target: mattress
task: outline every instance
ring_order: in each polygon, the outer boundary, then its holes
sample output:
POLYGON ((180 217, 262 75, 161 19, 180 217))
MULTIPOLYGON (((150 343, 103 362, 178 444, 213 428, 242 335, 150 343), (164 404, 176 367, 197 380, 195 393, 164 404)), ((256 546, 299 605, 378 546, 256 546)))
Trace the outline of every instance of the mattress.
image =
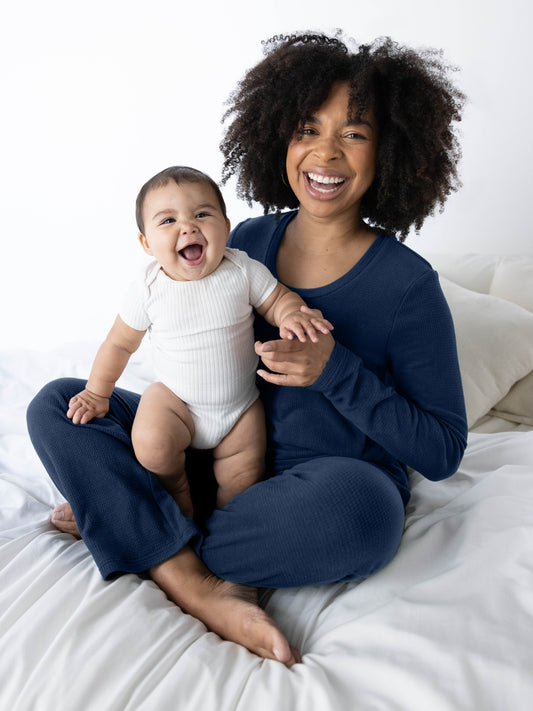
MULTIPOLYGON (((528 381, 533 370, 530 308, 489 292, 493 281, 484 282, 483 293, 439 270, 456 325, 471 429, 465 456, 457 475, 434 484, 411 471, 412 497, 407 510, 405 533, 398 553, 386 568, 362 582, 277 590, 265 608, 304 657, 290 669, 276 662, 262 659, 219 637, 170 602, 153 582, 131 574, 103 582, 84 543, 56 530, 49 522, 51 509, 63 500, 44 471, 29 442, 25 422, 26 405, 44 382, 67 374, 86 378, 97 344, 78 344, 53 352, 3 350, 0 359, 0 711, 46 711, 66 708, 84 711, 166 710, 201 711, 429 711, 529 711, 533 697, 533 544, 533 425, 528 381), (477 337, 468 304, 480 329, 495 331, 510 323, 521 332, 513 342, 511 358, 504 349, 494 357, 495 344, 485 356, 486 343, 464 343, 477 337)), ((150 367, 142 350, 130 364, 119 385, 141 391, 151 379, 150 367)))

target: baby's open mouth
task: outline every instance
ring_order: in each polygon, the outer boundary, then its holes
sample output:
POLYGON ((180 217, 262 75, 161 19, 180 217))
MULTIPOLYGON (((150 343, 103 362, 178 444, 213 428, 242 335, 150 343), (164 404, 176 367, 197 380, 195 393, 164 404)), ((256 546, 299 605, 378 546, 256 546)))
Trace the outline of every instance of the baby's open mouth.
POLYGON ((178 252, 181 257, 188 263, 195 264, 201 261, 203 255, 204 249, 202 245, 195 243, 188 245, 178 252))

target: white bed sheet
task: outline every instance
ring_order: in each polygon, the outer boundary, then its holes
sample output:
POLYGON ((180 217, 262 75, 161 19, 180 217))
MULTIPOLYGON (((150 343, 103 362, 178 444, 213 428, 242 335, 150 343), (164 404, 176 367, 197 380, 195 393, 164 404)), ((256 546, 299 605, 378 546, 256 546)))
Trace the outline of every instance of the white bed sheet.
MULTIPOLYGON (((303 662, 289 670, 276 662, 261 660, 237 645, 222 640, 167 600, 153 583, 128 574, 112 582, 103 582, 84 543, 54 529, 49 522, 50 510, 63 499, 48 479, 28 440, 25 424, 25 407, 40 386, 55 376, 86 375, 95 350, 91 343, 62 354, 2 352, 0 359, 0 711, 46 711, 67 708, 82 711, 166 710, 195 711, 430 711, 530 711, 533 697, 533 432, 472 433, 460 472, 450 479, 435 485, 415 473, 404 538, 397 556, 385 570, 360 583, 282 590, 275 592, 267 607, 288 637, 303 652, 303 662)), ((120 384, 141 389, 147 372, 134 362, 120 384)))

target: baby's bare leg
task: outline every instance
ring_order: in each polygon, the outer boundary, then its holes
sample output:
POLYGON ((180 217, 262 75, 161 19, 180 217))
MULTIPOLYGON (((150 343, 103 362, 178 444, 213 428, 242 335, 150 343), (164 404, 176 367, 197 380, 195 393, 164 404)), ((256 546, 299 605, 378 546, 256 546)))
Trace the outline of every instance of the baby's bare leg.
POLYGON ((261 401, 257 399, 243 414, 232 429, 214 450, 214 473, 218 484, 217 501, 217 507, 222 508, 236 495, 261 479, 264 474, 266 442, 266 433, 264 411, 261 401))
POLYGON ((187 407, 174 393, 161 383, 154 383, 148 387, 142 395, 132 428, 132 441, 136 457, 144 467, 155 474, 163 486, 173 497, 184 515, 192 517, 193 510, 188 481, 185 470, 185 450, 190 445, 194 430, 194 425, 187 407))

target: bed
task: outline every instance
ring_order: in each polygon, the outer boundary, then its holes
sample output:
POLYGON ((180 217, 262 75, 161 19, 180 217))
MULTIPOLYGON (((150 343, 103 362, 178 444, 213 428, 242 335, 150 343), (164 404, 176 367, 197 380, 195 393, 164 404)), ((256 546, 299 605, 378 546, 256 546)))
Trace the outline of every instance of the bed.
MULTIPOLYGON (((84 543, 54 529, 49 521, 50 511, 62 498, 47 477, 29 442, 25 422, 25 407, 40 387, 51 378, 67 375, 86 377, 97 344, 78 344, 53 352, 1 351, 0 360, 0 711, 49 711, 66 708, 81 711, 212 711, 505 711, 529 711, 533 703, 533 307, 533 257, 503 257, 475 254, 451 257, 437 254, 429 256, 438 272, 455 321, 470 430, 468 447, 459 473, 442 483, 432 483, 411 471, 412 488, 403 541, 394 561, 372 578, 356 583, 275 591, 266 607, 292 643, 301 649, 304 661, 289 670, 277 662, 263 660, 206 630, 202 624, 175 607, 151 581, 129 574, 107 583, 102 580, 84 543)), ((150 370, 142 351, 130 364, 119 384, 139 391, 150 380, 150 370)))

